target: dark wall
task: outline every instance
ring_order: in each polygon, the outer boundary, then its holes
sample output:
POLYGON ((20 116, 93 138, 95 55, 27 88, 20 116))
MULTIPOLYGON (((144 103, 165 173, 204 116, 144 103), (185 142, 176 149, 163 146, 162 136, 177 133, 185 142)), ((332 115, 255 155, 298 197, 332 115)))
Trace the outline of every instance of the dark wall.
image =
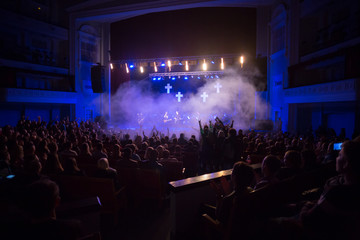
POLYGON ((195 8, 189 9, 147 14, 111 24, 111 54, 112 60, 142 58, 172 57, 183 56, 212 55, 223 54, 239 54, 255 56, 256 52, 256 8, 195 8))

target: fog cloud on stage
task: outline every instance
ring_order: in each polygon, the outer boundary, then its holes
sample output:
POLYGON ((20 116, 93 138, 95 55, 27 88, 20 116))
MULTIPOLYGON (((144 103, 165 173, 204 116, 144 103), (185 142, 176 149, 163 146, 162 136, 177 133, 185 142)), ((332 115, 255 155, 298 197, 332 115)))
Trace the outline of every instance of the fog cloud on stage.
MULTIPOLYGON (((220 79, 213 78, 207 78, 205 84, 197 89, 194 89, 193 93, 186 93, 179 103, 175 96, 176 92, 172 91, 168 94, 153 93, 152 86, 153 82, 149 79, 138 81, 132 81, 125 83, 119 87, 118 91, 111 98, 111 102, 112 112, 111 125, 118 129, 141 128, 149 133, 154 126, 165 134, 168 128, 172 132, 187 132, 187 137, 198 130, 198 120, 205 124, 212 120, 214 123, 214 118, 219 117, 226 124, 234 120, 234 128, 250 129, 255 116, 255 108, 256 110, 256 119, 264 119, 267 107, 264 101, 257 95, 254 80, 259 73, 255 70, 251 74, 229 69, 224 72, 220 79), (218 94, 215 86, 218 82, 221 86, 218 94), (203 101, 204 91, 208 96, 205 103, 203 101)), ((196 78, 191 78, 187 81, 196 81, 196 78)))

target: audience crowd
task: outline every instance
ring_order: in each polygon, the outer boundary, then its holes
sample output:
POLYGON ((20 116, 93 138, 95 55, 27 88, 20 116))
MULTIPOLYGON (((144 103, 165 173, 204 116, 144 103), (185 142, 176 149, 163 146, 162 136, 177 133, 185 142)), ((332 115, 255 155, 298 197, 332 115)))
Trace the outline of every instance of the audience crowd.
MULTIPOLYGON (((216 171, 233 168, 232 180, 226 190, 217 188, 218 206, 216 213, 220 221, 227 222, 234 196, 247 195, 251 189, 260 189, 292 177, 321 167, 326 164, 334 164, 339 175, 329 180, 320 196, 319 200, 301 205, 301 210, 297 219, 308 231, 314 232, 313 236, 317 236, 321 227, 326 227, 324 222, 332 225, 325 216, 334 214, 327 212, 331 207, 340 208, 344 216, 351 210, 346 208, 347 203, 338 196, 342 194, 353 203, 349 206, 357 213, 359 204, 350 199, 352 195, 358 192, 360 149, 358 139, 353 140, 345 139, 345 135, 336 136, 335 131, 318 131, 302 136, 295 136, 282 132, 258 132, 254 130, 243 131, 234 129, 232 124, 225 124, 218 118, 204 125, 199 121, 199 136, 187 136, 183 132, 179 136, 161 133, 154 128, 148 136, 143 132, 131 137, 129 133, 117 132, 101 128, 98 123, 89 121, 79 122, 66 120, 45 122, 38 118, 37 122, 28 120, 23 117, 15 127, 6 126, 1 129, 0 138, 0 176, 2 183, 12 182, 13 190, 1 193, 12 194, 12 200, 19 201, 24 193, 33 190, 37 193, 42 189, 50 189, 55 197, 46 196, 53 202, 45 214, 54 220, 53 208, 58 204, 58 189, 49 181, 49 176, 60 175, 90 176, 113 179, 116 188, 121 188, 116 171, 121 167, 155 169, 162 171, 167 162, 182 162, 185 169, 184 178, 216 171), (90 164, 97 166, 95 171, 89 173, 81 167, 90 164), (251 171, 248 165, 261 164, 260 171, 251 171), (334 150, 334 143, 344 142, 342 150, 334 150), (316 221, 323 221, 319 229, 313 229, 316 221), (39 182, 46 182, 43 187, 39 182)), ((33 210, 29 216, 34 215, 33 210)), ((53 223, 47 222, 46 226, 53 223)), ((76 233, 75 229, 70 233, 76 233)), ((32 199, 29 203, 36 201, 32 199)), ((36 224, 41 220, 37 219, 36 224)))

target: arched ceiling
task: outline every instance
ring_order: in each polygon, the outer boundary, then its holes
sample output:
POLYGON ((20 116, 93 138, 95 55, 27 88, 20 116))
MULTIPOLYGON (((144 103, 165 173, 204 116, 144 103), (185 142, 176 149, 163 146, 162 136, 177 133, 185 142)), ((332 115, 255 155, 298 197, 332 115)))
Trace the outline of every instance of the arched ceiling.
POLYGON ((66 2, 67 10, 72 18, 78 21, 85 21, 106 22, 111 23, 137 16, 149 13, 167 11, 183 9, 205 7, 255 7, 271 5, 274 0, 212 0, 159 0, 125 0, 120 1, 108 0, 75 0, 66 2))

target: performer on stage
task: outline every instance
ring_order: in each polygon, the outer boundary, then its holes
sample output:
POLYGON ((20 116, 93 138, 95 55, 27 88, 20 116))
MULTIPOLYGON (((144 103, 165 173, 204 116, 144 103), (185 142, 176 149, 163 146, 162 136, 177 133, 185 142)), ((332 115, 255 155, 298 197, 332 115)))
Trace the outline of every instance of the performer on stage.
POLYGON ((166 123, 172 121, 172 119, 169 119, 168 112, 165 112, 164 117, 164 118, 163 122, 166 123))
POLYGON ((182 119, 178 111, 176 111, 176 113, 174 117, 174 120, 175 124, 180 123, 180 122, 182 119))
POLYGON ((144 122, 144 117, 142 112, 138 113, 137 114, 137 119, 139 126, 141 132, 144 122))

